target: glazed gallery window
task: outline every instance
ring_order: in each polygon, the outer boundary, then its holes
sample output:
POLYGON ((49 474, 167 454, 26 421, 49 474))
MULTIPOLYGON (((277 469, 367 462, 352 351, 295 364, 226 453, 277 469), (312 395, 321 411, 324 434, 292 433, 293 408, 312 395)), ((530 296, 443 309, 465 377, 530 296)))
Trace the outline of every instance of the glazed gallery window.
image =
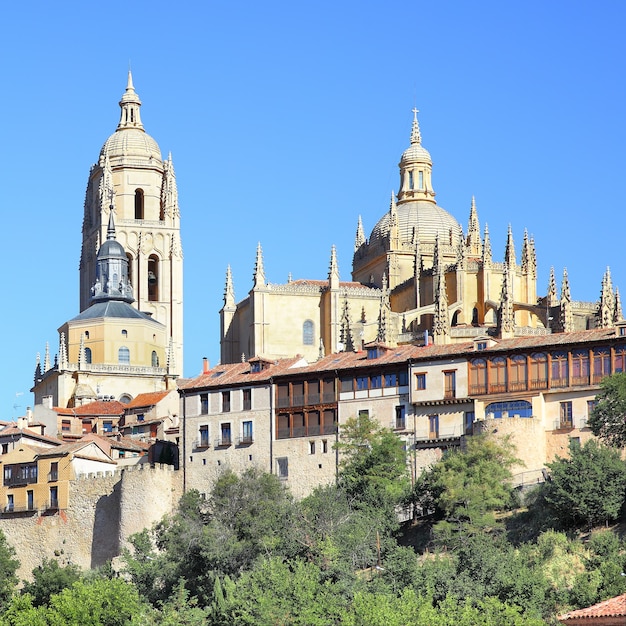
POLYGON ((314 345, 314 323, 310 320, 306 320, 303 324, 303 345, 314 345))
POLYGON ((126 347, 121 347, 118 351, 118 363, 121 364, 129 365, 130 363, 130 352, 128 348, 126 347))

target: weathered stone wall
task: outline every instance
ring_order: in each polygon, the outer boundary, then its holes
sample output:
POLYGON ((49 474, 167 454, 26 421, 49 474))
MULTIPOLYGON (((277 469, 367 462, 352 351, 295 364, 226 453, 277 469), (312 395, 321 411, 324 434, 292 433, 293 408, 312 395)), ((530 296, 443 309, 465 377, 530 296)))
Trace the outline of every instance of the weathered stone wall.
POLYGON ((135 468, 127 468, 105 476, 89 475, 70 482, 69 508, 52 514, 24 514, 0 518, 0 527, 7 537, 8 543, 15 548, 21 564, 18 574, 20 578, 29 579, 33 568, 40 564, 44 558, 55 558, 62 564, 74 563, 84 569, 94 568, 119 555, 130 535, 152 525, 166 513, 174 510, 182 493, 181 473, 166 466, 153 468, 139 466, 135 468))

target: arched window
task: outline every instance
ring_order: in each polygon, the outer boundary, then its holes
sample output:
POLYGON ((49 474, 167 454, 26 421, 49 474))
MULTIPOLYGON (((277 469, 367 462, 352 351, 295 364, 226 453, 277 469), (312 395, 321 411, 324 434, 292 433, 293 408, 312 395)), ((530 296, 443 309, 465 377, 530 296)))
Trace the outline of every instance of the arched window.
POLYGON ((119 401, 124 404, 127 404, 131 402, 133 398, 128 394, 124 393, 119 397, 119 401))
POLYGON ((510 360, 510 391, 519 391, 527 389, 527 361, 526 356, 520 355, 513 355, 510 360))
POLYGON ((614 363, 613 370, 615 373, 622 372, 626 371, 626 346, 622 345, 620 346, 616 346, 614 350, 614 363))
POLYGON ((159 301, 159 258, 155 255, 151 255, 148 260, 148 297, 149 301, 159 301))
POLYGON ((144 193, 142 189, 135 189, 135 219, 142 220, 144 219, 144 193))
POLYGON ((89 331, 85 331, 84 336, 85 334, 85 339, 89 339, 90 336, 89 331))
POLYGON ((159 367, 159 359, 156 351, 152 351, 152 367, 159 367))
POLYGON ((91 364, 92 362, 92 352, 90 348, 86 347, 84 350, 85 354, 85 360, 87 364, 91 364))
POLYGON ((493 393, 505 392, 507 387, 506 366, 506 359, 503 357, 496 357, 491 362, 489 378, 490 382, 490 392, 493 393))
POLYGON ((595 384, 600 382, 606 376, 610 375, 611 371, 610 363, 611 364, 610 352, 608 348, 598 348, 593 350, 593 383, 595 384))
POLYGON ((483 394, 487 392, 487 363, 485 359, 475 359, 470 362, 470 394, 483 394))
POLYGON ((303 325, 303 345, 314 345, 314 323, 310 320, 306 320, 303 325))
POLYGON ((532 353, 530 362, 531 372, 530 381, 531 389, 543 389, 547 387, 548 375, 548 366, 547 355, 544 353, 532 353))
POLYGON ((557 352, 551 354, 551 387, 564 387, 568 386, 569 371, 568 362, 568 356, 566 352, 557 352))
POLYGON ((128 331, 126 329, 122 329, 121 333, 123 337, 127 337, 128 335, 128 331))
POLYGON ((124 364, 129 365, 130 363, 130 352, 128 348, 126 347, 120 347, 118 351, 118 363, 120 364, 124 364))
POLYGON ((532 417, 532 406, 530 402, 526 401, 511 401, 507 402, 495 402, 488 405, 485 409, 485 414, 487 418, 498 419, 505 417, 515 417, 528 418, 532 417))
POLYGON ((585 385, 589 384, 589 374, 590 370, 589 365, 589 351, 581 349, 582 350, 575 350, 572 354, 572 385, 585 385))

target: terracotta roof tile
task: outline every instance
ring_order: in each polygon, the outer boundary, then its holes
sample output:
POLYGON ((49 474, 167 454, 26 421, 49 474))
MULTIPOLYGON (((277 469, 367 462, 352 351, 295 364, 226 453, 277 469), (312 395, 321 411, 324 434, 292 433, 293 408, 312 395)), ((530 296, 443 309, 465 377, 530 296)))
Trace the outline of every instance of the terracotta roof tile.
MULTIPOLYGON (((622 595, 612 598, 583 609, 572 611, 558 617, 558 620, 564 623, 573 623, 574 619, 576 622, 593 624, 593 618, 626 618, 626 593, 622 595)), ((626 624, 626 620, 622 623, 626 624)))
POLYGON ((90 417, 123 415, 126 405, 118 401, 113 400, 109 401, 98 400, 84 405, 72 408, 54 407, 54 411, 60 416, 81 417, 90 417))
POLYGON ((137 395, 132 401, 125 405, 127 409, 128 408, 132 408, 154 406, 169 394, 172 393, 169 391, 161 391, 157 392, 142 393, 137 395))
POLYGON ((221 365, 217 365, 207 373, 180 383, 179 388, 183 390, 198 389, 265 382, 276 375, 284 373, 291 367, 303 360, 301 356, 292 358, 273 360, 268 367, 258 372, 251 372, 251 367, 249 362, 221 365))
POLYGON ((60 445, 61 441, 54 437, 40 434, 27 428, 23 429, 20 429, 15 426, 9 426, 0 430, 0 438, 11 435, 21 435, 25 437, 47 442, 56 445, 60 445))

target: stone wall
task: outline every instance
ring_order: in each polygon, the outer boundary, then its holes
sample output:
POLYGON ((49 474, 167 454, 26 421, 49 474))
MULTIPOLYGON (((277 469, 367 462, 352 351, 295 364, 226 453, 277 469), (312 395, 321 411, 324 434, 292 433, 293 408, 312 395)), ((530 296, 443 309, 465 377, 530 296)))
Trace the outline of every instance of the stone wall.
POLYGON ((0 518, 0 527, 7 537, 8 543, 14 547, 21 565, 17 575, 22 579, 29 579, 33 568, 40 564, 44 558, 56 558, 62 566, 71 562, 85 569, 95 568, 118 556, 132 534, 150 526, 165 514, 174 510, 182 493, 182 472, 173 470, 171 466, 158 466, 154 468, 140 465, 132 468, 125 468, 108 475, 86 475, 70 483, 69 508, 50 514, 31 513, 0 518))

